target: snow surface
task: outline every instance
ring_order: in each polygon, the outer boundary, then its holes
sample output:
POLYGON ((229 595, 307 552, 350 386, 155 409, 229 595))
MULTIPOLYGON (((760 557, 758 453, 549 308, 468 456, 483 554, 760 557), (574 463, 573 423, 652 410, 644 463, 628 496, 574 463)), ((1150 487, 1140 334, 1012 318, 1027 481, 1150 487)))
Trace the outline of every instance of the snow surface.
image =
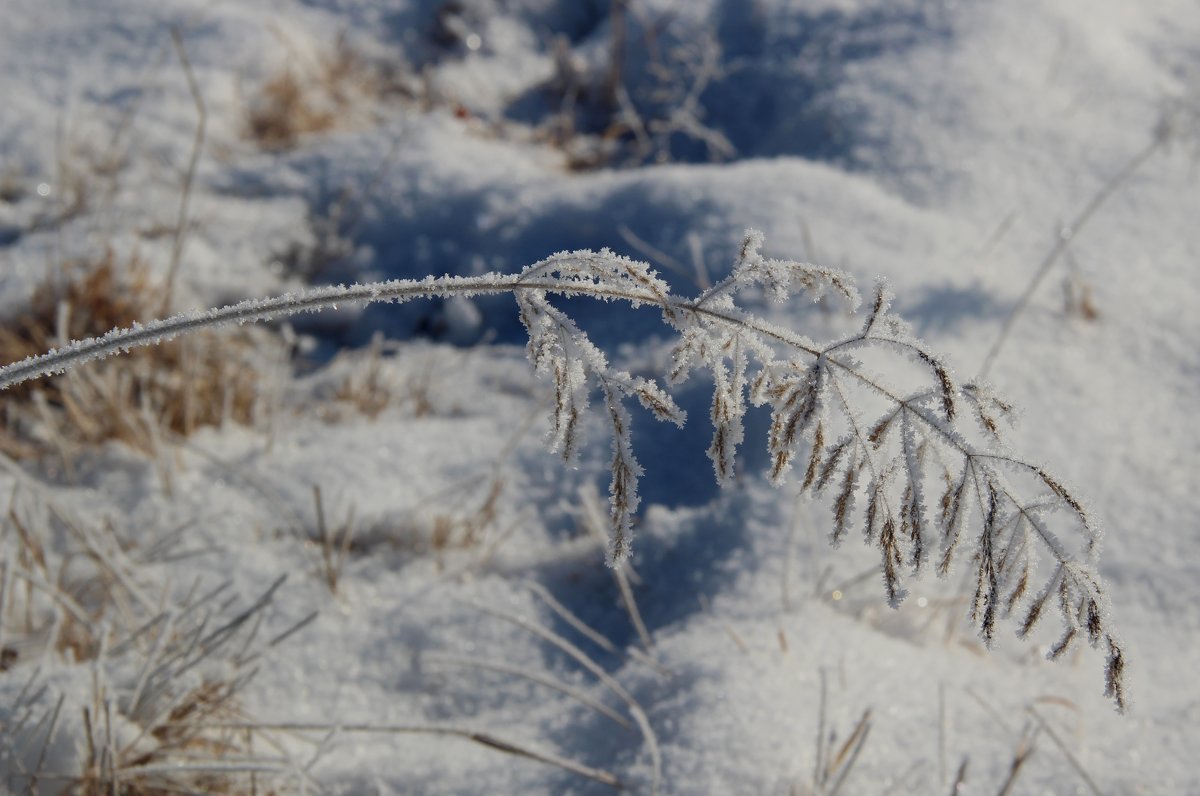
MULTIPOLYGON (((662 672, 636 659, 639 638, 585 518, 588 491, 606 488, 608 445, 599 419, 587 421, 580 461, 567 468, 545 450, 548 387, 530 374, 514 303, 508 297, 348 308, 295 321, 304 343, 322 357, 382 334, 406 341, 380 364, 397 397, 377 418, 327 406, 340 378, 368 361, 359 353, 278 386, 287 407, 266 427, 201 431, 163 464, 113 444, 85 454, 69 479, 49 465, 0 470, 0 496, 31 480, 46 498, 145 547, 186 525, 185 546, 203 554, 148 563, 140 574, 154 595, 225 583, 247 604, 286 572, 266 619, 271 637, 316 610, 318 618, 268 654, 241 701, 246 720, 263 725, 457 725, 491 733, 615 773, 637 793, 650 790, 652 758, 642 737, 568 697, 510 674, 445 663, 450 654, 551 675, 622 711, 626 706, 567 654, 487 611, 520 615, 583 646, 640 704, 661 745, 662 793, 810 793, 820 745, 836 750, 868 709, 872 728, 841 793, 945 793, 967 759, 961 793, 997 793, 1036 715, 1047 721, 1013 793, 1200 794, 1200 577, 1200 424, 1200 233, 1196 158, 1200 150, 1200 12, 1192 2, 825 0, 631 0, 630 90, 657 86, 643 49, 715 42, 725 68, 700 96, 704 122, 739 150, 728 162, 710 163, 694 136, 671 136, 665 152, 578 172, 532 128, 555 72, 556 35, 580 65, 604 62, 609 44, 609 3, 538 0, 265 0, 237 3, 196 0, 6 0, 0 6, 0 184, 0 312, 12 316, 56 264, 111 246, 167 270, 178 201, 198 117, 168 30, 180 28, 209 116, 180 273, 182 310, 297 289, 302 278, 284 262, 334 228, 340 252, 316 279, 328 283, 517 270, 558 250, 603 247, 651 261, 665 253, 684 273, 654 264, 684 292, 698 253, 710 278, 727 274, 745 227, 763 229, 769 253, 844 268, 865 285, 886 276, 901 315, 966 378, 979 370, 1002 322, 1061 234, 1073 240, 1018 321, 988 378, 1024 411, 1011 444, 1083 492, 1107 529, 1100 566, 1131 661, 1132 711, 1121 717, 1102 696, 1101 657, 1086 650, 1055 664, 1043 660, 1049 638, 1018 642, 1008 630, 989 653, 965 626, 970 581, 919 581, 901 610, 887 608, 871 550, 827 547, 828 507, 766 483, 762 420, 749 422, 741 478, 725 491, 712 484, 705 384, 687 384, 677 398, 692 418, 684 431, 636 418, 633 445, 645 469, 632 585, 662 672), (279 69, 320 60, 338 39, 430 86, 424 99, 386 92, 359 101, 346 124, 302 138, 294 149, 265 152, 241 135, 249 96, 279 69), (333 596, 320 576, 312 488, 319 486, 330 522, 351 522, 357 542, 333 596), (481 541, 462 549, 433 549, 440 522, 472 516, 496 483, 500 493, 481 541), (61 224, 42 224, 69 204, 71 165, 116 153, 118 177, 89 179, 87 201, 61 224), (1113 175, 1156 139, 1164 141, 1081 230, 1064 230, 1113 175), (588 646, 529 586, 541 586, 625 653, 588 646), (1099 317, 1089 321, 1062 309, 1065 278, 1087 285, 1099 317), (818 744, 819 725, 838 740, 818 744)), ((370 732, 278 738, 295 760, 314 759, 308 778, 285 776, 280 787, 343 793, 604 793, 612 789, 556 768, 449 737, 370 732)), ((38 669, 47 708, 66 695, 46 770, 68 775, 84 754, 80 706, 91 700, 92 669, 50 656, 0 671, 0 735, 18 732, 6 709, 38 669)), ((651 314, 575 300, 571 312, 620 366, 639 376, 662 370, 667 330, 651 314)), ((850 328, 840 316, 800 301, 763 311, 814 338, 850 328)))

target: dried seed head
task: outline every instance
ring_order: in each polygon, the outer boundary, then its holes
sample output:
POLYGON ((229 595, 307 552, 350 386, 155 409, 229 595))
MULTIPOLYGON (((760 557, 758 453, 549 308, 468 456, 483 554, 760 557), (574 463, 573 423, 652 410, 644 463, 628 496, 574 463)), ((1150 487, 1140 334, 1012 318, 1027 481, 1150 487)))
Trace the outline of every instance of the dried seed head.
POLYGON ((1080 518, 1084 525, 1087 526, 1087 515, 1082 505, 1067 491, 1063 485, 1040 468, 1036 468, 1036 472, 1039 477, 1054 493, 1071 507, 1080 518))
POLYGON ((853 442, 853 438, 847 437, 832 449, 827 458, 816 481, 816 490, 819 491, 823 490, 829 482, 834 474, 837 470, 842 458, 853 442))
POLYGON ((1071 647, 1077 635, 1077 630, 1074 628, 1068 628, 1067 630, 1057 643, 1050 648, 1047 654, 1047 658, 1051 660, 1057 660, 1063 656, 1071 647))
POLYGON ((817 473, 824 446, 824 432, 822 423, 818 423, 815 430, 812 442, 811 453, 809 463, 802 484, 802 490, 808 490, 814 481, 817 473))
POLYGON ((1114 699, 1119 712, 1124 713, 1127 707, 1126 695, 1124 686, 1125 666, 1125 661, 1122 649, 1110 635, 1106 639, 1109 652, 1106 668, 1106 688, 1105 695, 1114 699))
MULTIPOLYGON (((849 519, 852 512, 854 497, 857 487, 858 469, 852 466, 847 468, 843 481, 842 487, 835 501, 834 510, 834 532, 832 538, 834 544, 840 543, 849 526, 849 519)), ((873 500, 869 512, 873 513, 874 502, 873 500)))

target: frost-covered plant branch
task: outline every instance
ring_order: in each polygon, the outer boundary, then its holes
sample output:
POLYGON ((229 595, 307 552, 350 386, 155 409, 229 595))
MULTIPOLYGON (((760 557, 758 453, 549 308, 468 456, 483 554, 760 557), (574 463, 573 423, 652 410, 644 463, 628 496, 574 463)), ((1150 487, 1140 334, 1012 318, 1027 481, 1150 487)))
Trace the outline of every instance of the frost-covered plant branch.
POLYGON ((655 307, 679 335, 667 384, 678 384, 699 368, 713 378, 711 458, 718 482, 730 483, 748 404, 769 406, 772 422, 768 437, 772 480, 782 484, 798 456, 802 458, 801 489, 829 496, 833 515, 832 542, 839 543, 856 524, 880 554, 885 590, 893 606, 903 600, 905 571, 917 574, 930 565, 943 576, 958 558, 969 557, 977 574, 971 619, 990 645, 998 617, 1016 616, 1019 636, 1028 635, 1052 604, 1061 616, 1064 634, 1049 654, 1059 658, 1083 638, 1107 653, 1106 692, 1124 710, 1124 654, 1109 624, 1109 608, 1095 567, 1100 533, 1081 502, 1041 466, 1015 457, 1003 444, 1000 422, 1013 411, 984 384, 957 384, 947 366, 920 343, 890 308, 890 294, 883 284, 876 290, 860 331, 844 339, 819 343, 746 310, 737 300, 747 288, 763 288, 777 302, 799 290, 815 300, 834 292, 856 310, 861 300, 850 278, 837 270, 763 257, 761 234, 747 232, 731 275, 696 297, 676 296, 648 265, 605 251, 558 253, 514 275, 449 276, 319 288, 120 329, 0 368, 0 389, 138 346, 152 345, 201 328, 271 319, 352 301, 403 301, 420 298, 513 293, 529 336, 528 355, 537 373, 553 381, 555 396, 550 444, 568 461, 576 452, 579 423, 597 390, 613 437, 610 495, 610 564, 629 556, 640 468, 633 452, 627 403, 633 397, 660 419, 683 425, 686 416, 662 385, 617 369, 550 296, 583 296, 655 307), (909 391, 872 374, 860 356, 911 359, 923 372, 922 387, 909 391))

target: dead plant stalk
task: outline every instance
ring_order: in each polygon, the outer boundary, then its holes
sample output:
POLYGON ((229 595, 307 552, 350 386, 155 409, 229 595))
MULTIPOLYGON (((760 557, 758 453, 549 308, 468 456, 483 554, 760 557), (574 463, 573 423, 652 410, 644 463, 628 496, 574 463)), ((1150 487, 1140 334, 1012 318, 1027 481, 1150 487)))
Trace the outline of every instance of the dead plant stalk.
POLYGON ((711 461, 719 484, 732 484, 749 403, 769 406, 772 421, 768 437, 772 481, 782 483, 801 454, 801 490, 832 493, 834 544, 858 521, 868 544, 878 549, 887 597, 894 606, 905 597, 902 569, 919 575, 930 563, 943 575, 969 546, 976 584, 971 617, 986 644, 991 644, 997 620, 1017 613, 1018 635, 1025 636, 1039 623, 1047 606, 1056 606, 1064 634, 1050 655, 1058 658, 1081 639, 1107 651, 1106 692, 1123 710, 1125 655, 1109 621, 1110 608, 1097 571, 1098 531, 1081 501, 1043 466, 1014 457, 1004 445, 1000 423, 1013 409, 983 384, 958 384, 947 365, 913 336, 908 326, 890 311, 891 292, 880 283, 858 334, 820 344, 737 304, 740 292, 762 290, 779 302, 798 290, 818 299, 826 293, 840 294, 853 309, 861 302, 850 276, 834 269, 763 257, 761 233, 747 231, 730 276, 693 298, 678 297, 648 265, 603 251, 555 254, 515 275, 454 276, 319 288, 118 329, 0 368, 0 390, 84 362, 217 326, 266 320, 354 301, 401 302, 417 298, 513 294, 529 335, 528 354, 536 372, 554 382, 551 447, 570 460, 579 445, 580 423, 595 390, 614 439, 609 503, 610 563, 616 566, 630 555, 641 468, 633 454, 627 401, 634 397, 657 418, 682 426, 687 418, 662 385, 611 366, 606 356, 549 296, 584 296, 657 308, 679 336, 666 382, 678 384, 699 368, 713 377, 711 461), (916 364, 923 382, 916 390, 878 376, 858 361, 862 353, 916 364))

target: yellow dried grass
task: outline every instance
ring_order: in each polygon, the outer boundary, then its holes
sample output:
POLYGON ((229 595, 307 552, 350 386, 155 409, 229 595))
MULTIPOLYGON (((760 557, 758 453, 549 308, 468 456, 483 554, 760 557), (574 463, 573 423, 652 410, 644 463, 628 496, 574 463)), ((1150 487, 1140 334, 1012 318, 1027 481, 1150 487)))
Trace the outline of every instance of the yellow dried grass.
MULTIPOLYGON (((0 415, 6 419, 0 431, 0 451, 15 458, 28 458, 117 440, 150 453, 165 432, 185 436, 204 426, 218 426, 228 421, 250 425, 259 406, 259 368, 246 367, 246 356, 263 338, 241 330, 219 337, 210 333, 131 352, 129 357, 104 362, 33 385, 23 385, 0 396, 0 415)), ((94 261, 74 261, 63 266, 58 279, 49 279, 36 289, 25 311, 0 327, 0 363, 14 362, 57 345, 63 340, 97 336, 114 327, 126 327, 152 317, 161 303, 161 291, 152 283, 147 266, 136 256, 121 260, 110 250, 94 261)))
POLYGON ((295 57, 277 74, 264 82, 248 103, 244 127, 244 136, 266 150, 293 149, 303 136, 322 133, 352 125, 361 115, 360 111, 369 100, 384 93, 386 82, 372 63, 350 45, 344 37, 339 37, 331 49, 306 63, 295 57))

